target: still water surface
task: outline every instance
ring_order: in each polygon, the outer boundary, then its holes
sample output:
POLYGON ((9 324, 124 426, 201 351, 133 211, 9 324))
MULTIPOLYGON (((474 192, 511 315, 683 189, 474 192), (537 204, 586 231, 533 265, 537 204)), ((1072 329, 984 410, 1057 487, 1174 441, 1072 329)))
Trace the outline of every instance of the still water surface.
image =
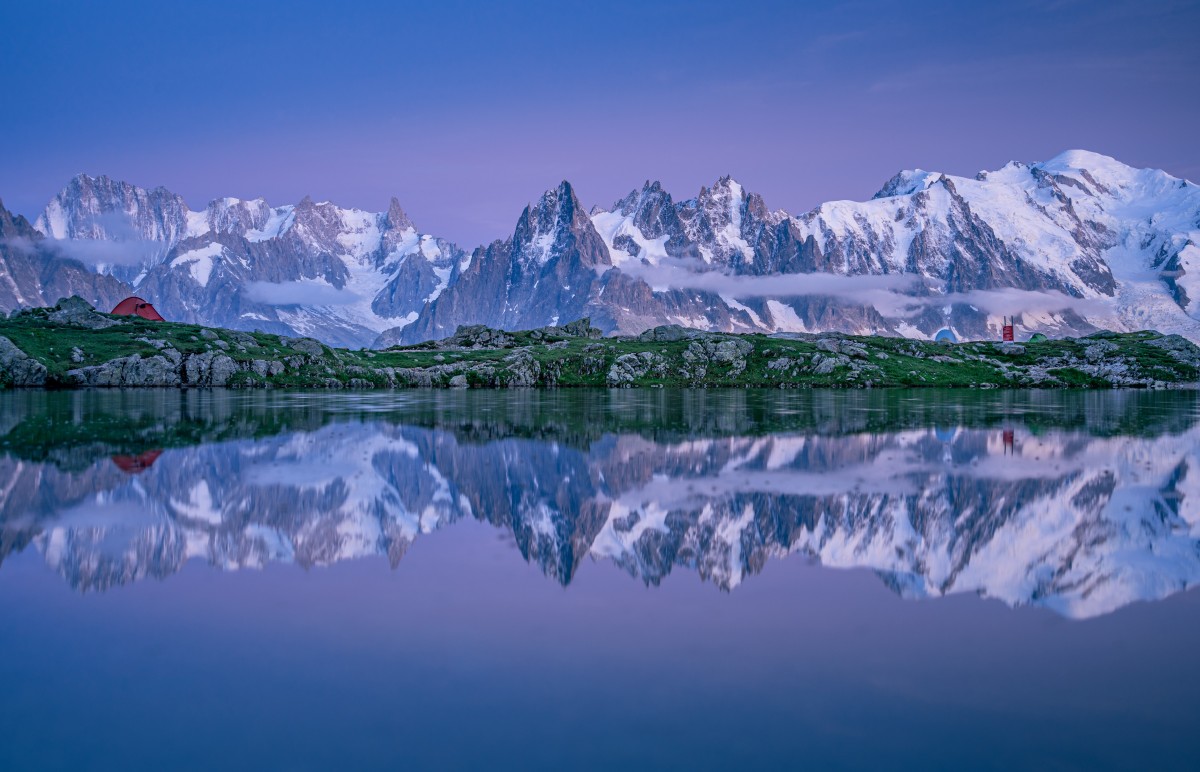
POLYGON ((1200 592, 1200 444, 1200 395, 1195 393, 650 391, 345 393, 138 392, 0 393, 0 769, 638 768, 1195 768, 1200 762, 1200 592))

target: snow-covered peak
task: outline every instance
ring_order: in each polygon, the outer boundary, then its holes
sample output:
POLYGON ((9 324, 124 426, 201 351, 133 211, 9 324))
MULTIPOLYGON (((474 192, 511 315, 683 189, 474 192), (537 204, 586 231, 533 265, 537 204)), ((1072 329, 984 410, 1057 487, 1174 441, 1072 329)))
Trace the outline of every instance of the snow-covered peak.
POLYGON ((526 207, 519 220, 513 237, 526 261, 544 265, 563 250, 566 240, 573 232, 590 227, 590 222, 575 194, 571 184, 564 180, 557 188, 546 191, 535 205, 526 207))
POLYGON ((1063 152, 1047 161, 1032 165, 1050 172, 1077 172, 1086 171, 1098 178, 1107 178, 1114 180, 1131 177, 1140 171, 1104 154, 1080 149, 1072 149, 1063 152))
MULTIPOLYGON (((261 230, 266 224, 271 214, 271 209, 263 199, 243 200, 236 198, 221 198, 210 202, 206 210, 206 224, 211 230, 220 233, 235 233, 241 235, 253 230, 261 230)), ((201 232, 192 235, 203 235, 201 232)))
POLYGON ((747 237, 753 237, 755 228, 766 221, 769 215, 761 197, 756 194, 748 194, 740 183, 729 176, 723 176, 711 188, 703 187, 697 197, 681 203, 678 212, 687 239, 695 245, 700 257, 709 263, 748 262, 754 260, 754 250, 747 237))
POLYGON ((181 197, 161 187, 150 190, 102 175, 95 177, 79 173, 51 200, 36 221, 35 227, 50 238, 122 241, 139 240, 170 242, 186 230, 187 206, 181 197))
POLYGON ((918 169, 901 171, 894 176, 874 195, 872 199, 877 199, 908 195, 924 190, 942 175, 918 169))
POLYGON ((624 215, 632 215, 647 208, 661 206, 665 201, 669 206, 671 199, 670 195, 665 192, 659 181, 646 181, 641 188, 633 190, 623 198, 615 202, 609 210, 597 210, 592 213, 607 211, 624 215))

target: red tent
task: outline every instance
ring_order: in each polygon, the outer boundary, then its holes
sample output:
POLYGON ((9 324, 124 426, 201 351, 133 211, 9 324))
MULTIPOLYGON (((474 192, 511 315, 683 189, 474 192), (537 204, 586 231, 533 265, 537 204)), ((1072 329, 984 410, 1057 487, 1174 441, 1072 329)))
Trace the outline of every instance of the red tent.
POLYGON ((143 453, 137 456, 115 455, 111 457, 115 465, 123 471, 130 474, 138 474, 150 468, 163 451, 160 449, 154 449, 143 453))
POLYGON ((165 321, 164 319, 149 302, 135 296, 131 296, 123 300, 110 312, 115 315, 136 315, 148 320, 155 321, 165 321))

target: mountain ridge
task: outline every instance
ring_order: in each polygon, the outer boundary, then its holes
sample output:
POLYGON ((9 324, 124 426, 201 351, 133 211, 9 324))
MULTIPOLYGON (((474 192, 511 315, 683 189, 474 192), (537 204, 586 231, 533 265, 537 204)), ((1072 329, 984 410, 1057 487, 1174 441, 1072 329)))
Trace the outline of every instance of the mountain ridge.
MULTIPOLYGON (((681 202, 650 179, 610 206, 585 210, 569 182, 563 182, 523 209, 511 235, 468 252, 431 234, 419 233, 395 197, 385 212, 371 213, 306 198, 294 205, 271 207, 262 199, 217 198, 197 213, 166 188, 143 189, 105 177, 76 176, 33 223, 47 236, 40 251, 58 250, 150 297, 171 319, 233 328, 318 337, 333 345, 388 345, 449 336, 461 323, 528 329, 588 315, 605 331, 631 335, 667 323, 725 332, 842 332, 928 338, 945 327, 962 338, 996 337, 1000 315, 1020 315, 1024 330, 1063 334, 1153 328, 1200 340, 1200 284, 1200 189, 1159 170, 1135 169, 1101 154, 1071 149, 1043 163, 1014 162, 971 178, 918 170, 899 171, 867 201, 830 201, 797 215, 775 209, 727 175, 681 202)), ((8 309, 20 303, 0 295, 8 309)))

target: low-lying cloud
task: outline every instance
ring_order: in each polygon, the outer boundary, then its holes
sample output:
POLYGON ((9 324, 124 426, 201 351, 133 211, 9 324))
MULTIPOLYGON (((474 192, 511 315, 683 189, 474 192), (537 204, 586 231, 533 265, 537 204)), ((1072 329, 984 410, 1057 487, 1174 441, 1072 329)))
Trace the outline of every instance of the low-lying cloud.
POLYGON ((259 281, 249 282, 242 294, 251 301, 274 306, 303 305, 322 306, 345 305, 358 301, 361 297, 346 289, 340 289, 320 280, 303 279, 278 283, 259 281))
POLYGON ((913 301, 910 293, 921 289, 922 278, 909 274, 877 274, 848 276, 824 272, 781 274, 761 276, 733 275, 711 270, 695 270, 696 261, 679 260, 650 265, 631 261, 621 266, 621 271, 644 281, 655 290, 674 289, 703 291, 737 299, 743 298, 817 296, 842 298, 858 304, 875 306, 885 313, 884 307, 897 310, 913 301))
POLYGON ((137 241, 107 241, 96 239, 59 239, 47 238, 36 241, 26 238, 14 237, 4 240, 5 245, 11 248, 31 253, 50 254, 60 258, 78 261, 90 267, 109 266, 133 266, 144 265, 152 260, 161 246, 155 242, 137 241))
POLYGON ((709 292, 733 299, 805 297, 812 296, 837 298, 857 305, 874 307, 884 316, 909 316, 931 306, 940 307, 953 304, 966 304, 990 314, 1054 313, 1070 310, 1083 315, 1103 315, 1110 312, 1103 300, 1072 297, 1055 290, 1038 291, 1008 288, 939 294, 924 277, 911 274, 876 274, 848 276, 823 272, 778 274, 764 276, 732 275, 712 270, 696 270, 695 261, 676 260, 649 265, 632 261, 621 266, 621 271, 644 281, 656 291, 677 289, 709 292))
POLYGON ((1055 290, 1032 291, 1015 288, 1000 288, 988 290, 975 290, 963 293, 951 293, 936 299, 942 304, 953 303, 968 304, 988 313, 1013 315, 1019 313, 1055 313, 1068 310, 1084 315, 1102 315, 1112 312, 1103 300, 1072 297, 1055 290))

